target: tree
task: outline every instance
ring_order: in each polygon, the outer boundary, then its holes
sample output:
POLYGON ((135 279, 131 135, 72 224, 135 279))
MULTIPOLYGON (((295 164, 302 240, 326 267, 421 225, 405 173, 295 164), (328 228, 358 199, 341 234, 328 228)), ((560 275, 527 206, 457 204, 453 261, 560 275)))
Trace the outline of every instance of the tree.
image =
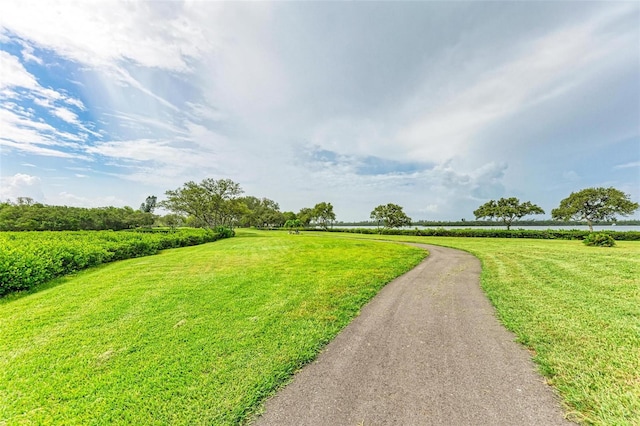
POLYGON ((314 212, 312 208, 301 208, 297 216, 297 219, 299 219, 302 225, 302 226, 306 227, 310 225, 310 223, 314 216, 314 212))
POLYGON ((285 223, 290 220, 295 220, 297 219, 297 215, 293 212, 289 211, 286 211, 282 213, 285 223))
POLYGON ((181 216, 177 214, 167 214, 161 218, 161 222, 165 224, 164 225, 169 227, 173 231, 184 224, 184 217, 181 216))
POLYGON ((285 222, 284 227, 284 228, 289 229, 289 233, 295 232, 294 233, 298 234, 300 229, 302 226, 301 221, 298 219, 290 219, 285 222))
POLYGON ((157 197, 153 195, 147 197, 144 203, 142 203, 139 209, 141 211, 145 213, 153 213, 153 212, 156 207, 157 201, 157 197))
POLYGON ((402 207, 392 203, 387 203, 389 204, 377 206, 370 214, 370 218, 376 221, 379 229, 381 223, 386 228, 399 228, 405 226, 410 226, 412 222, 411 218, 404 213, 402 207))
POLYGON ((582 220, 587 221, 590 231, 593 231, 593 221, 614 220, 616 215, 626 216, 631 214, 639 208, 639 204, 631 201, 629 195, 619 190, 612 187, 607 188, 601 187, 596 188, 587 188, 575 193, 571 193, 570 196, 562 200, 558 208, 552 210, 551 214, 554 220, 582 220))
POLYGON ((333 211, 333 207, 330 203, 322 202, 315 205, 313 209, 313 214, 312 218, 315 219, 316 223, 326 230, 331 223, 336 219, 335 213, 333 211))
POLYGON ((178 214, 185 214, 193 217, 195 223, 205 227, 214 228, 219 226, 232 227, 246 210, 244 203, 239 202, 238 198, 243 192, 239 184, 229 179, 222 179, 216 180, 209 178, 203 180, 200 184, 190 181, 186 183, 182 187, 175 190, 169 190, 164 193, 168 197, 158 205, 178 214))
POLYGON ((240 224, 247 227, 254 226, 258 228, 267 227, 277 227, 282 225, 285 221, 283 214, 280 212, 278 203, 267 198, 258 199, 257 197, 249 196, 238 199, 246 205, 247 209, 240 219, 240 224))
POLYGON ((497 201, 491 200, 481 206, 473 212, 477 221, 479 218, 487 218, 492 219, 496 218, 502 220, 509 231, 511 225, 514 220, 519 219, 530 214, 543 214, 545 213, 543 209, 529 201, 522 203, 515 197, 511 197, 509 198, 501 198, 497 201))

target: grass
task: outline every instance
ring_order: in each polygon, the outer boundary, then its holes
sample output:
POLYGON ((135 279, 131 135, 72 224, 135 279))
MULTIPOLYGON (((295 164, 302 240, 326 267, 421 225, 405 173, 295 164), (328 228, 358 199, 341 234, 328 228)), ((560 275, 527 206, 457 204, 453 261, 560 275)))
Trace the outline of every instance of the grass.
MULTIPOLYGON (((404 246, 366 241, 378 235, 307 233, 293 236, 275 232, 244 233, 241 237, 190 248, 165 251, 159 255, 109 264, 55 281, 33 294, 0 300, 0 424, 238 424, 253 416, 260 403, 333 337, 387 281, 416 264, 425 253, 404 246)), ((640 242, 618 241, 615 248, 586 247, 579 241, 386 236, 383 238, 443 245, 469 251, 481 259, 483 266, 481 282, 504 324, 529 348, 542 373, 561 395, 571 419, 595 425, 640 425, 640 242)))
POLYGON ((238 237, 200 246, 165 251, 155 256, 114 262, 59 279, 30 294, 0 299, 0 424, 241 424, 251 417, 262 402, 297 369, 314 358, 320 348, 332 338, 386 282, 417 264, 426 255, 422 250, 394 244, 320 236, 245 232, 238 237))
POLYGON ((442 245, 462 249, 475 255, 482 261, 483 269, 481 280, 482 287, 494 305, 502 322, 517 335, 518 340, 529 348, 542 373, 559 392, 565 403, 569 418, 584 424, 607 425, 640 425, 640 242, 618 241, 615 248, 587 247, 580 241, 495 239, 483 238, 399 237, 384 236, 385 239, 412 241, 442 245))

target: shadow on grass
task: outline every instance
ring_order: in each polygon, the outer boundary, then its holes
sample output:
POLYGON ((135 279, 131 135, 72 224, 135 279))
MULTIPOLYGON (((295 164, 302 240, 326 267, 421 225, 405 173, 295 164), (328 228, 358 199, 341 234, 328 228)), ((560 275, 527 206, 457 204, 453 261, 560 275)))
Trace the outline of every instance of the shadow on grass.
POLYGON ((14 292, 12 292, 0 297, 0 305, 7 304, 46 290, 54 288, 64 284, 75 277, 79 274, 89 271, 93 271, 105 267, 111 263, 106 263, 91 267, 91 268, 81 270, 70 274, 55 278, 42 284, 37 285, 31 289, 14 292))

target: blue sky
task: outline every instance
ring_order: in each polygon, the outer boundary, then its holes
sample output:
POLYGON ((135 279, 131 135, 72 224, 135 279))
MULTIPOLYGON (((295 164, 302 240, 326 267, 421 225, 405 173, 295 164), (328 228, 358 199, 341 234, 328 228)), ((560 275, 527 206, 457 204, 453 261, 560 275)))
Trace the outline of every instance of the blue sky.
POLYGON ((162 195, 190 180, 229 178, 241 184, 247 195, 272 198, 286 211, 331 201, 339 220, 366 220, 374 206, 391 202, 400 204, 413 219, 471 219, 473 210, 488 200, 513 196, 539 204, 548 213, 572 192, 591 186, 615 186, 640 201, 640 4, 636 2, 318 2, 239 3, 198 1, 140 2, 51 0, 46 2, 4 1, 0 4, 0 200, 26 196, 48 204, 83 206, 138 206, 149 195, 162 195))

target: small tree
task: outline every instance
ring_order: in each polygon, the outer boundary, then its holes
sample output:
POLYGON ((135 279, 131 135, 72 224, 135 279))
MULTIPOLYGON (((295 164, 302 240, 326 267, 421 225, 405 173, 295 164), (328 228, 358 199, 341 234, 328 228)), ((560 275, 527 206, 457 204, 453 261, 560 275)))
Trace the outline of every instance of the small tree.
POLYGON ((589 227, 590 231, 593 231, 593 221, 614 220, 616 215, 626 216, 631 214, 639 208, 639 204, 631 201, 629 195, 619 190, 612 187, 607 188, 601 187, 596 188, 589 188, 570 194, 570 196, 562 200, 559 207, 551 211, 553 220, 582 220, 586 221, 589 227))
POLYGON ((304 226, 309 226, 312 219, 313 219, 314 213, 312 208, 302 208, 297 215, 297 219, 299 219, 303 227, 304 226))
POLYGON ((379 205, 370 213, 370 218, 376 221, 379 229, 381 223, 386 228, 399 228, 405 226, 410 226, 412 222, 411 218, 404 213, 402 207, 393 203, 389 203, 386 205, 379 205))
POLYGON ((141 212, 148 213, 153 213, 153 212, 156 207, 157 201, 157 197, 152 195, 147 197, 144 203, 142 203, 139 209, 141 212))
POLYGON ((178 227, 182 226, 185 222, 184 217, 177 214, 167 214, 161 218, 161 221, 173 231, 178 227))
POLYGON ((298 234, 300 229, 302 226, 301 221, 298 219, 290 219, 285 222, 284 227, 285 229, 289 229, 289 233, 294 232, 298 234))
POLYGON ((538 206, 528 201, 521 203, 516 197, 511 197, 509 198, 500 198, 498 201, 492 200, 482 205, 476 210, 473 213, 476 219, 485 218, 493 219, 496 218, 502 220, 509 231, 511 225, 514 220, 519 219, 530 214, 545 214, 544 210, 538 206))
POLYGON ((333 211, 333 207, 331 203, 322 202, 315 205, 313 209, 313 217, 318 224, 324 229, 328 229, 328 226, 335 221, 336 217, 333 211))

